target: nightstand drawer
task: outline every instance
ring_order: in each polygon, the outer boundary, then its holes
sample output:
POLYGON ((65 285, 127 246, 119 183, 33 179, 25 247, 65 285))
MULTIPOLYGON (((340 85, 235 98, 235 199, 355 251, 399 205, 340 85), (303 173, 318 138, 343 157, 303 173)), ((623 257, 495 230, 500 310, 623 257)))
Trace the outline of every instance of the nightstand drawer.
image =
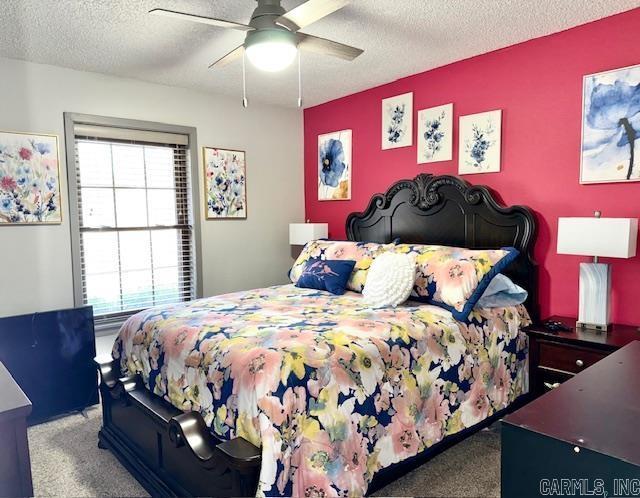
POLYGON ((564 382, 575 376, 572 374, 558 371, 554 369, 550 370, 543 367, 538 367, 534 378, 537 383, 534 387, 535 391, 539 394, 543 394, 560 386, 564 382))
POLYGON ((608 354, 595 350, 545 341, 539 341, 539 357, 538 366, 549 368, 566 372, 578 373, 602 359, 608 354))

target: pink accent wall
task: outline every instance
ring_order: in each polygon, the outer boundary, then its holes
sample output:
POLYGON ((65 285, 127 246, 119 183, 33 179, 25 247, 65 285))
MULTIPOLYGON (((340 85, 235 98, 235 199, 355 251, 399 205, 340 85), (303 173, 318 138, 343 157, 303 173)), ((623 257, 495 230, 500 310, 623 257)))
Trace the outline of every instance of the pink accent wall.
MULTIPOLYGON (((488 185, 501 195, 504 203, 528 205, 536 212, 539 227, 535 258, 540 266, 540 299, 542 317, 554 314, 577 316, 579 263, 587 258, 556 254, 558 216, 590 216, 596 208, 608 217, 640 217, 640 183, 579 185, 582 83, 583 75, 640 63, 640 44, 638 40, 640 8, 628 12, 405 78, 305 110, 304 115, 306 217, 316 222, 329 222, 331 238, 344 238, 346 217, 351 212, 364 210, 373 193, 382 192, 395 181, 422 173, 458 174, 458 116, 502 108, 502 172, 463 176, 469 183, 488 185), (352 199, 348 201, 317 201, 317 135, 342 129, 353 129, 352 199), (454 128, 453 161, 417 165, 416 132, 417 110, 454 102, 454 128), (414 146, 381 151, 381 99, 411 91, 414 95, 414 146)), ((612 259, 607 261, 613 263, 613 321, 640 325, 640 256, 629 260, 612 259)))

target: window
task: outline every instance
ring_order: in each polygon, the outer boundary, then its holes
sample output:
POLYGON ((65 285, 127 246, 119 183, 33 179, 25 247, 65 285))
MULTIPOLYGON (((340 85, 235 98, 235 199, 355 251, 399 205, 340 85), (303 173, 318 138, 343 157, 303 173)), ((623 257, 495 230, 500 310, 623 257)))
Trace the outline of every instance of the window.
POLYGON ((72 221, 77 233, 74 239, 74 280, 77 305, 92 305, 97 325, 114 325, 136 311, 158 305, 191 300, 199 295, 196 262, 196 238, 192 198, 190 134, 171 133, 73 122, 73 176, 69 173, 69 185, 73 187, 72 221))

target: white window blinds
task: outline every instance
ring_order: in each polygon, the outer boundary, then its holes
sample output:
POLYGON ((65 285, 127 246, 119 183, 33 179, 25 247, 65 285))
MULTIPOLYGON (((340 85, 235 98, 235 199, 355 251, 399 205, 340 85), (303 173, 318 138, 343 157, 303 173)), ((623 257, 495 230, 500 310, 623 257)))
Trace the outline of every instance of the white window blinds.
POLYGON ((74 128, 76 165, 77 211, 80 240, 80 265, 83 302, 93 306, 97 324, 119 321, 136 311, 157 305, 190 300, 196 296, 193 222, 188 155, 188 136, 76 124, 74 128))

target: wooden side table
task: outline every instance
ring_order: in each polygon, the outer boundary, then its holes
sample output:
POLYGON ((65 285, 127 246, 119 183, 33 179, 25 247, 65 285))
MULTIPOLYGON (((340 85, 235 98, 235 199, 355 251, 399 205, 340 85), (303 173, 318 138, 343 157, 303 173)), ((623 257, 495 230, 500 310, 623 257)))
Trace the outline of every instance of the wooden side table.
POLYGON ((613 325, 609 331, 604 332, 585 329, 575 329, 576 318, 553 316, 550 320, 559 321, 571 329, 567 331, 551 332, 541 324, 532 325, 525 330, 529 337, 529 358, 530 392, 533 397, 537 397, 557 387, 563 382, 617 350, 635 340, 640 340, 640 333, 636 327, 624 325, 613 325))
POLYGON ((0 365, 0 449, 0 496, 14 496, 29 497, 33 496, 33 490, 27 434, 27 427, 26 418, 31 412, 32 404, 1 362, 0 365))

